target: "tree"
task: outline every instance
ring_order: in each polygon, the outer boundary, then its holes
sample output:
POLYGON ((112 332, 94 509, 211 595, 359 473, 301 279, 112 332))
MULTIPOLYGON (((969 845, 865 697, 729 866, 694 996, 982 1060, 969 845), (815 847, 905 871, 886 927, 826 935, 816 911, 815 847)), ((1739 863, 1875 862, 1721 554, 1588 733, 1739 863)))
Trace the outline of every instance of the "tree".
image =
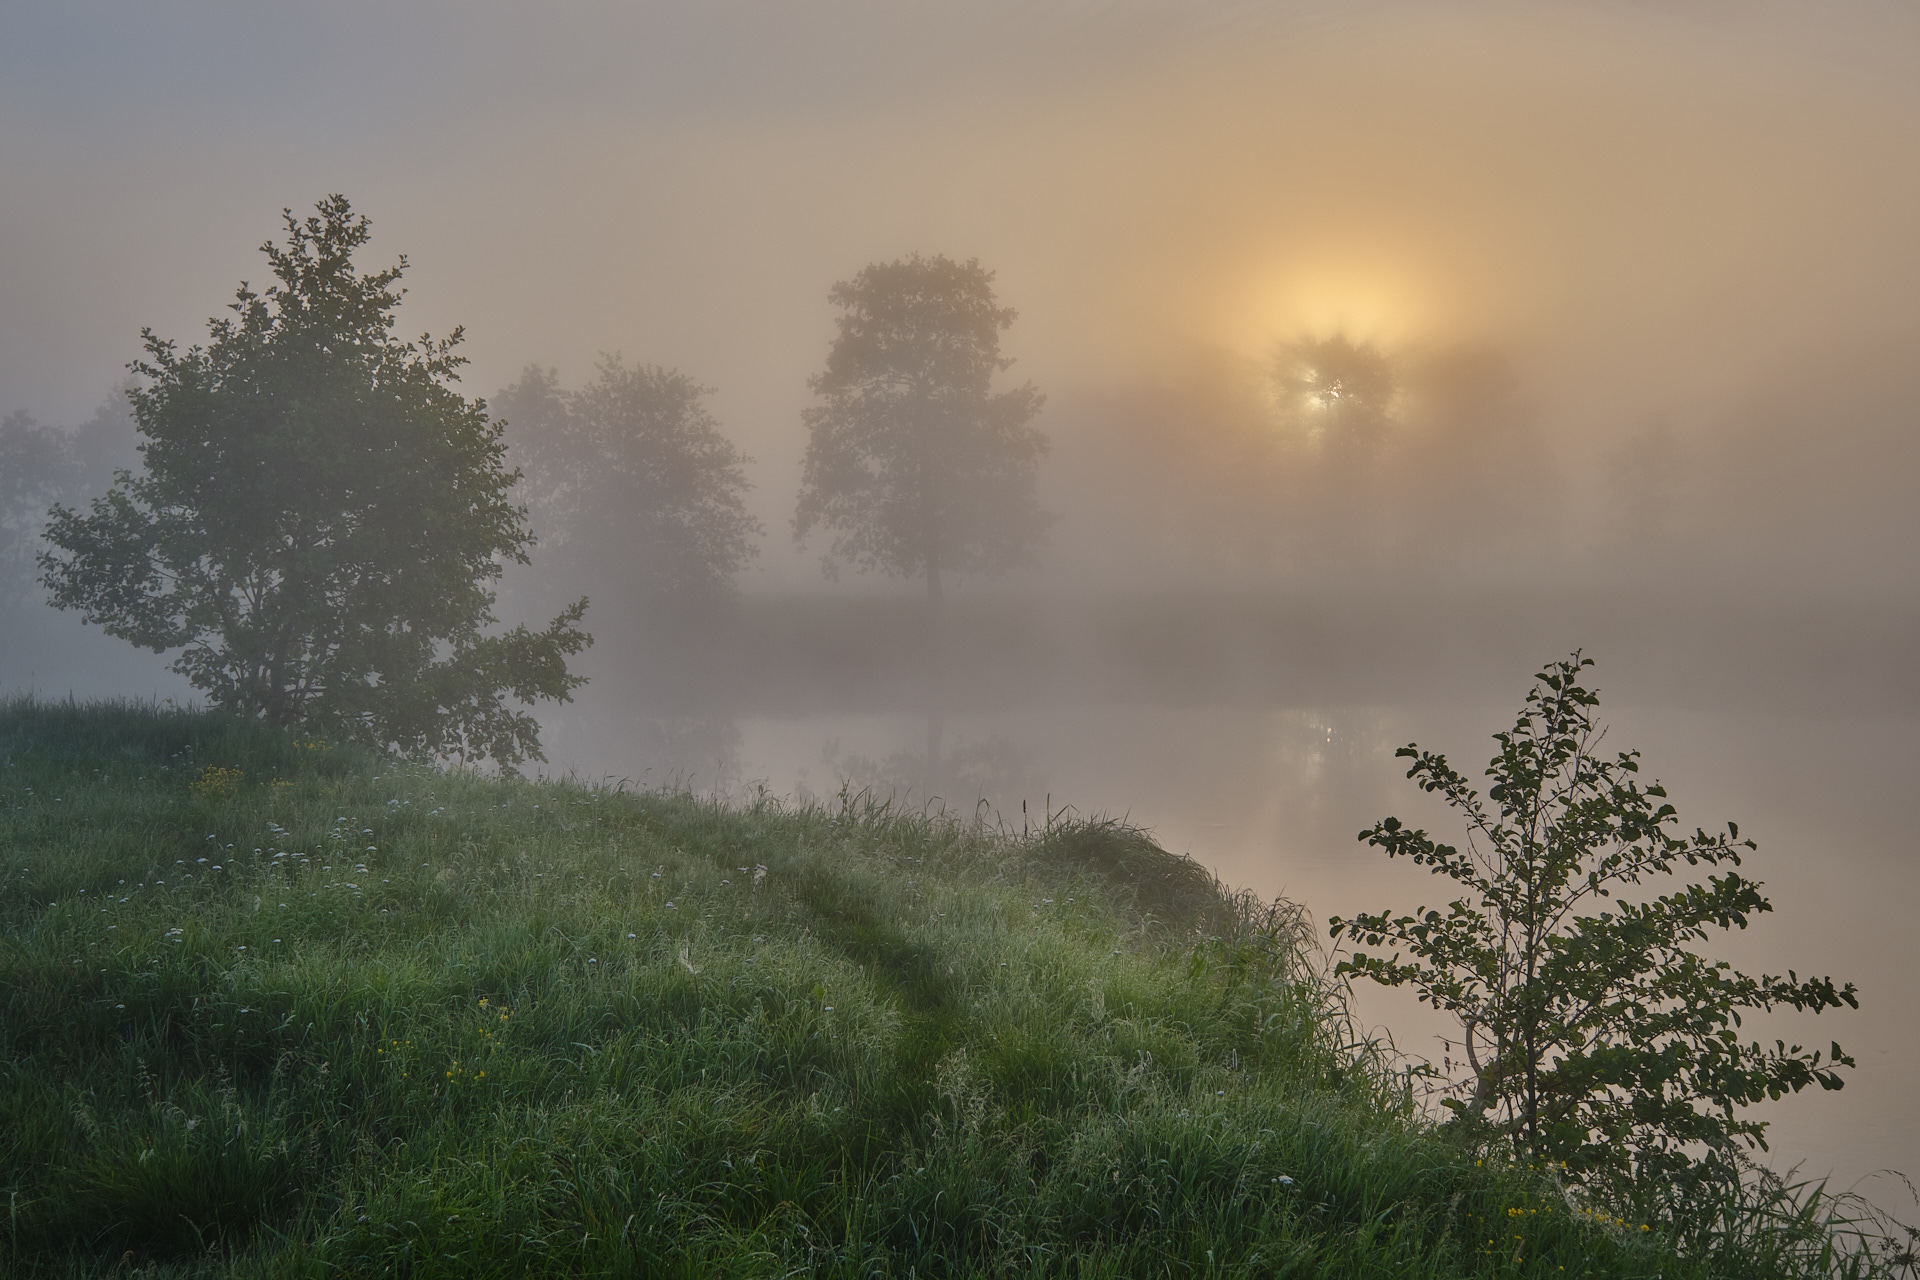
POLYGON ((137 425, 132 413, 131 395, 139 387, 139 379, 126 373, 102 400, 88 419, 74 427, 69 436, 74 457, 79 469, 79 491, 83 494, 98 493, 110 487, 118 470, 135 466, 139 458, 139 439, 137 425))
POLYGON ((1753 846, 1730 821, 1723 832, 1683 834, 1664 787, 1640 784, 1638 752, 1603 756, 1594 714, 1599 698, 1579 682, 1590 661, 1577 653, 1540 671, 1511 730, 1494 735, 1499 750, 1487 767, 1494 813, 1444 757, 1409 744, 1396 754, 1414 759, 1408 776, 1464 814, 1470 835, 1464 852, 1387 817, 1359 838, 1468 889, 1443 912, 1421 908, 1413 915, 1367 914, 1331 922, 1332 933, 1370 947, 1404 948, 1413 958, 1356 952, 1338 968, 1390 986, 1412 985, 1425 1001, 1458 1017, 1471 1078, 1469 1096, 1446 1101, 1467 1128, 1502 1135, 1516 1154, 1565 1163, 1572 1174, 1623 1193, 1651 1212, 1668 1205, 1702 1163, 1730 1166, 1742 1146, 1764 1146, 1765 1123, 1736 1115, 1736 1108, 1812 1085, 1840 1089, 1839 1068, 1854 1065, 1835 1043, 1827 1055, 1784 1044, 1739 1043, 1742 1011, 1857 1006, 1855 988, 1826 978, 1747 976, 1690 949, 1716 929, 1745 928, 1753 915, 1772 909, 1757 884, 1729 870, 1656 897, 1638 890, 1645 881, 1696 866, 1735 867, 1753 846))
POLYGON ((84 512, 55 507, 41 564, 53 603, 153 652, 180 651, 171 665, 218 706, 279 724, 419 755, 492 759, 506 768, 539 755, 537 724, 515 703, 566 699, 578 682, 565 663, 591 641, 578 626, 587 601, 571 604, 544 629, 487 634, 502 561, 524 561, 530 540, 496 421, 456 390, 461 332, 405 343, 392 334, 405 262, 363 275, 351 261, 370 236, 368 220, 335 194, 303 220, 285 211, 286 243, 262 246, 277 282, 260 293, 241 283, 229 316, 210 320, 208 344, 185 350, 143 329, 144 357, 129 366, 145 383, 130 394, 143 460, 84 512))
POLYGON ((1372 344, 1337 336, 1316 340, 1305 339, 1282 346, 1274 358, 1273 375, 1278 408, 1304 436, 1329 455, 1367 457, 1384 445, 1393 424, 1394 405, 1400 382, 1391 358, 1372 344))
POLYGON ((694 601, 724 595, 732 579, 754 555, 761 526, 746 510, 745 456, 727 440, 705 402, 712 389, 679 372, 654 366, 628 367, 618 355, 602 355, 595 379, 579 392, 564 391, 554 371, 532 366, 494 402, 508 428, 513 454, 522 466, 522 486, 543 543, 554 550, 565 574, 597 583, 619 582, 629 600, 694 601))
POLYGON ((794 527, 799 540, 820 526, 834 534, 826 562, 830 574, 842 563, 902 576, 924 575, 930 601, 941 597, 943 572, 1003 569, 1031 557, 1047 522, 1035 496, 1034 467, 1047 446, 1044 438, 1031 424, 1044 399, 1030 384, 995 393, 992 379, 1013 363, 1000 355, 1000 336, 1017 314, 998 305, 992 287, 993 274, 977 262, 915 256, 866 267, 851 281, 836 284, 828 296, 840 312, 825 370, 809 382, 818 402, 806 411, 809 440, 794 527))
POLYGON ((1279 347, 1270 366, 1271 410, 1281 430, 1271 433, 1269 464, 1276 473, 1268 500, 1269 526, 1282 537, 1275 559, 1292 560, 1295 570, 1345 579, 1358 570, 1373 571, 1391 562, 1391 458, 1402 437, 1396 415, 1400 393, 1400 374, 1395 360, 1373 344, 1338 336, 1302 340, 1279 347))
POLYGON ((0 605, 18 604, 31 580, 47 512, 61 500, 73 496, 81 473, 70 441, 64 433, 38 425, 25 411, 14 411, 0 421, 0 605))

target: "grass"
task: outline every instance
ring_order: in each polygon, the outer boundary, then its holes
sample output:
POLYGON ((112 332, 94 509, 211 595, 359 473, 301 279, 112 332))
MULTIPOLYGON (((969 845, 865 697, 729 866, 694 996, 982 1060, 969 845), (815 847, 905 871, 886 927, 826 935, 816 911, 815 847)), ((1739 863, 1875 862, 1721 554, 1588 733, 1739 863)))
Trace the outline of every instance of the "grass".
POLYGON ((0 1275, 309 1276, 1757 1276, 1875 1274, 1888 1257, 1847 1243, 1806 1196, 1774 1202, 1778 1226, 1728 1204, 1735 1228, 1686 1243, 1590 1212, 1546 1171, 1495 1164, 1423 1122, 1403 1074, 1352 1030, 1302 911, 1225 894, 1201 869, 1119 823, 1065 822, 1030 840, 853 796, 813 808, 434 771, 191 712, 13 702, 0 710, 0 1275))

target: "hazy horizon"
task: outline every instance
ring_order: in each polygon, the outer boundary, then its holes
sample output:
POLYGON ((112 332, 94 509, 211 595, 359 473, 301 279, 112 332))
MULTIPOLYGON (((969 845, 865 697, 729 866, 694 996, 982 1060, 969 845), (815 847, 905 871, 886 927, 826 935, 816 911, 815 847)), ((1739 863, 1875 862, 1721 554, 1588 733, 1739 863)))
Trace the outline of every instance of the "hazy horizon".
MULTIPOLYGON (((1816 15, 1783 4, 1729 11, 1637 5, 1221 5, 1197 14, 1155 5, 889 7, 848 2, 790 11, 575 5, 552 17, 510 7, 335 8, 311 17, 208 4, 166 14, 74 5, 0 18, 0 165, 0 408, 63 424, 87 417, 136 353, 141 326, 191 344, 242 279, 260 280, 280 210, 344 191, 375 225, 367 265, 409 256, 406 331, 467 329, 465 390, 489 397, 533 363, 584 382, 599 351, 674 367, 715 388, 713 412, 752 461, 750 504, 770 533, 741 584, 749 590, 817 585, 816 555, 787 536, 803 435, 798 418, 832 332, 826 290, 867 263, 916 251, 980 258, 1020 317, 1005 339, 1013 371, 1049 395, 1043 490, 1063 516, 1102 505, 1077 483, 1136 445, 1143 403, 1192 432, 1286 340, 1340 333, 1415 358, 1471 349, 1505 366, 1521 413, 1569 484, 1579 521, 1598 527, 1607 460, 1652 433, 1717 487, 1675 494, 1676 531, 1708 538, 1718 522, 1798 527, 1754 554, 1784 559, 1791 575, 1900 583, 1913 521, 1892 508, 1920 474, 1910 422, 1920 286, 1920 172, 1904 159, 1920 115, 1920 17, 1890 4, 1816 15)), ((1111 529, 1062 518, 1049 555, 1072 578, 1113 574, 1111 529)))

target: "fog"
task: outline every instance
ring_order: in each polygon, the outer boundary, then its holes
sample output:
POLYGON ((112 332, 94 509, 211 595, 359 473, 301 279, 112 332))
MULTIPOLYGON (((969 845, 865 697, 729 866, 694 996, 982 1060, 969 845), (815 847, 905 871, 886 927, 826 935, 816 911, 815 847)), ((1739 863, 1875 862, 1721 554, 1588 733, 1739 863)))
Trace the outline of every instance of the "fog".
MULTIPOLYGON (((805 5, 334 5, 299 13, 238 4, 9 6, 0 16, 0 406, 76 432, 95 478, 135 457, 114 397, 144 326, 189 345, 262 262, 280 212, 344 191, 375 226, 367 267, 408 255, 405 331, 466 329, 464 389, 503 404, 533 366, 570 392, 590 385, 605 355, 684 374, 739 461, 752 556, 698 601, 653 588, 614 536, 540 527, 532 568, 507 575, 502 614, 539 619, 570 593, 593 596, 588 688, 544 717, 552 770, 814 796, 870 784, 1019 822, 1052 806, 1127 814, 1237 883, 1300 897, 1324 916, 1436 891, 1353 847, 1353 830, 1415 804, 1390 751, 1411 736, 1472 762, 1542 664, 1579 646, 1594 655, 1619 744, 1641 746, 1692 824, 1735 818, 1763 842, 1759 877, 1785 887, 1745 954, 1860 981, 1864 1012, 1827 1028, 1862 1060, 1848 1091, 1781 1106, 1776 1158, 1851 1178, 1920 1154, 1920 1114, 1903 1084, 1920 1015, 1905 917, 1920 877, 1900 816, 1920 696, 1910 657, 1920 636, 1920 244, 1920 17, 1908 6, 1314 3, 905 6, 840 1, 805 5), (930 639, 918 580, 821 571, 822 542, 792 537, 811 391, 836 330, 827 291, 868 265, 916 252, 978 259, 1018 318, 1003 337, 1006 386, 1029 380, 1046 396, 1038 495, 1052 522, 1032 565, 953 581, 930 639), (1361 404, 1360 367, 1384 370, 1392 388, 1361 404)), ((0 689, 190 698, 178 676, 16 591, 0 633, 0 689)), ((508 426, 518 461, 537 457, 532 410, 508 426)))

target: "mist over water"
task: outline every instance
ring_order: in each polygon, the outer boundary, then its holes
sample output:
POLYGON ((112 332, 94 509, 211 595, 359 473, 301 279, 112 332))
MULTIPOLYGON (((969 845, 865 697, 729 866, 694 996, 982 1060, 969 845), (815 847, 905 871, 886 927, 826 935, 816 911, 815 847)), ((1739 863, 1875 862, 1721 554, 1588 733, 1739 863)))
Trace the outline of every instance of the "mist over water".
MULTIPOLYGON (((1690 826, 1739 821, 1777 910, 1724 947, 1740 966, 1828 973, 1860 984, 1862 1011, 1800 1020, 1780 1034, 1844 1044, 1861 1063, 1841 1094, 1801 1095, 1774 1108, 1774 1162, 1840 1175, 1920 1165, 1920 1113, 1907 1088, 1920 1019, 1908 915, 1920 883, 1904 808, 1920 719, 1920 362, 1920 167, 1920 21, 1905 7, 1466 5, 892 6, 844 1, 799 10, 350 6, 327 18, 197 7, 183 17, 66 6, 0 18, 0 404, 75 435, 95 485, 138 458, 111 396, 147 325, 188 345, 248 277, 279 210, 344 190, 375 224, 368 266, 409 255, 406 327, 468 333, 464 389, 510 406, 530 366, 584 397, 600 368, 672 370, 737 455, 752 556, 696 599, 659 586, 631 511, 597 508, 569 537, 535 519, 534 563, 504 577, 502 618, 537 621, 574 593, 592 596, 586 689, 542 716, 552 771, 807 797, 867 786, 1020 827, 1056 807, 1127 816, 1236 884, 1305 901, 1319 916, 1440 901, 1443 888, 1353 840, 1385 814, 1432 822, 1391 751, 1414 740, 1477 768, 1540 665, 1579 647, 1594 657, 1613 746, 1640 748, 1690 826), (918 581, 820 572, 821 543, 791 537, 810 390, 835 334, 827 291, 865 266, 916 251, 980 259, 1013 322, 1003 378, 1044 392, 1039 498, 1053 522, 1032 566, 952 581, 932 632, 918 581)), ((17 589, 0 595, 0 690, 189 699, 179 676, 17 589)), ((1381 1001, 1405 1048, 1427 1053, 1431 1028, 1381 1001)), ((533 410, 513 409, 513 459, 537 453, 533 410)))
MULTIPOLYGON (((1884 800, 1897 793, 1910 719, 1698 712, 1627 706, 1613 714, 1614 742, 1642 746, 1650 772, 1669 783, 1687 827, 1734 818, 1761 846, 1744 868, 1763 883, 1776 909, 1744 934, 1717 940, 1711 951, 1746 969, 1844 974, 1861 985, 1862 1012, 1852 1017, 1782 1018, 1747 1030, 1811 1044, 1838 1038, 1861 1063, 1841 1093, 1797 1096, 1769 1109, 1774 1163, 1835 1172, 1841 1185, 1877 1169, 1910 1165, 1920 1126, 1906 1098, 1916 1015, 1905 920, 1920 884, 1901 817, 1884 800)), ((1459 825, 1415 790, 1391 751, 1408 740, 1445 750, 1463 767, 1492 755, 1491 729, 1511 721, 1513 705, 1428 706, 1299 709, 1135 708, 982 717, 949 730, 1014 777, 982 816, 1018 828, 1027 814, 1037 825, 1046 800, 1146 823, 1167 847, 1193 855, 1231 884, 1308 903, 1318 916, 1445 905, 1450 887, 1358 843, 1354 834, 1387 814, 1425 823, 1438 836, 1458 838, 1459 825), (1016 786, 1024 775, 1041 785, 1032 791, 1016 786)), ((742 724, 742 775, 820 789, 848 776, 843 767, 916 745, 912 721, 822 717, 742 724)), ((1448 1024, 1400 994, 1359 990, 1360 1012, 1411 1053, 1438 1058, 1448 1024)))

